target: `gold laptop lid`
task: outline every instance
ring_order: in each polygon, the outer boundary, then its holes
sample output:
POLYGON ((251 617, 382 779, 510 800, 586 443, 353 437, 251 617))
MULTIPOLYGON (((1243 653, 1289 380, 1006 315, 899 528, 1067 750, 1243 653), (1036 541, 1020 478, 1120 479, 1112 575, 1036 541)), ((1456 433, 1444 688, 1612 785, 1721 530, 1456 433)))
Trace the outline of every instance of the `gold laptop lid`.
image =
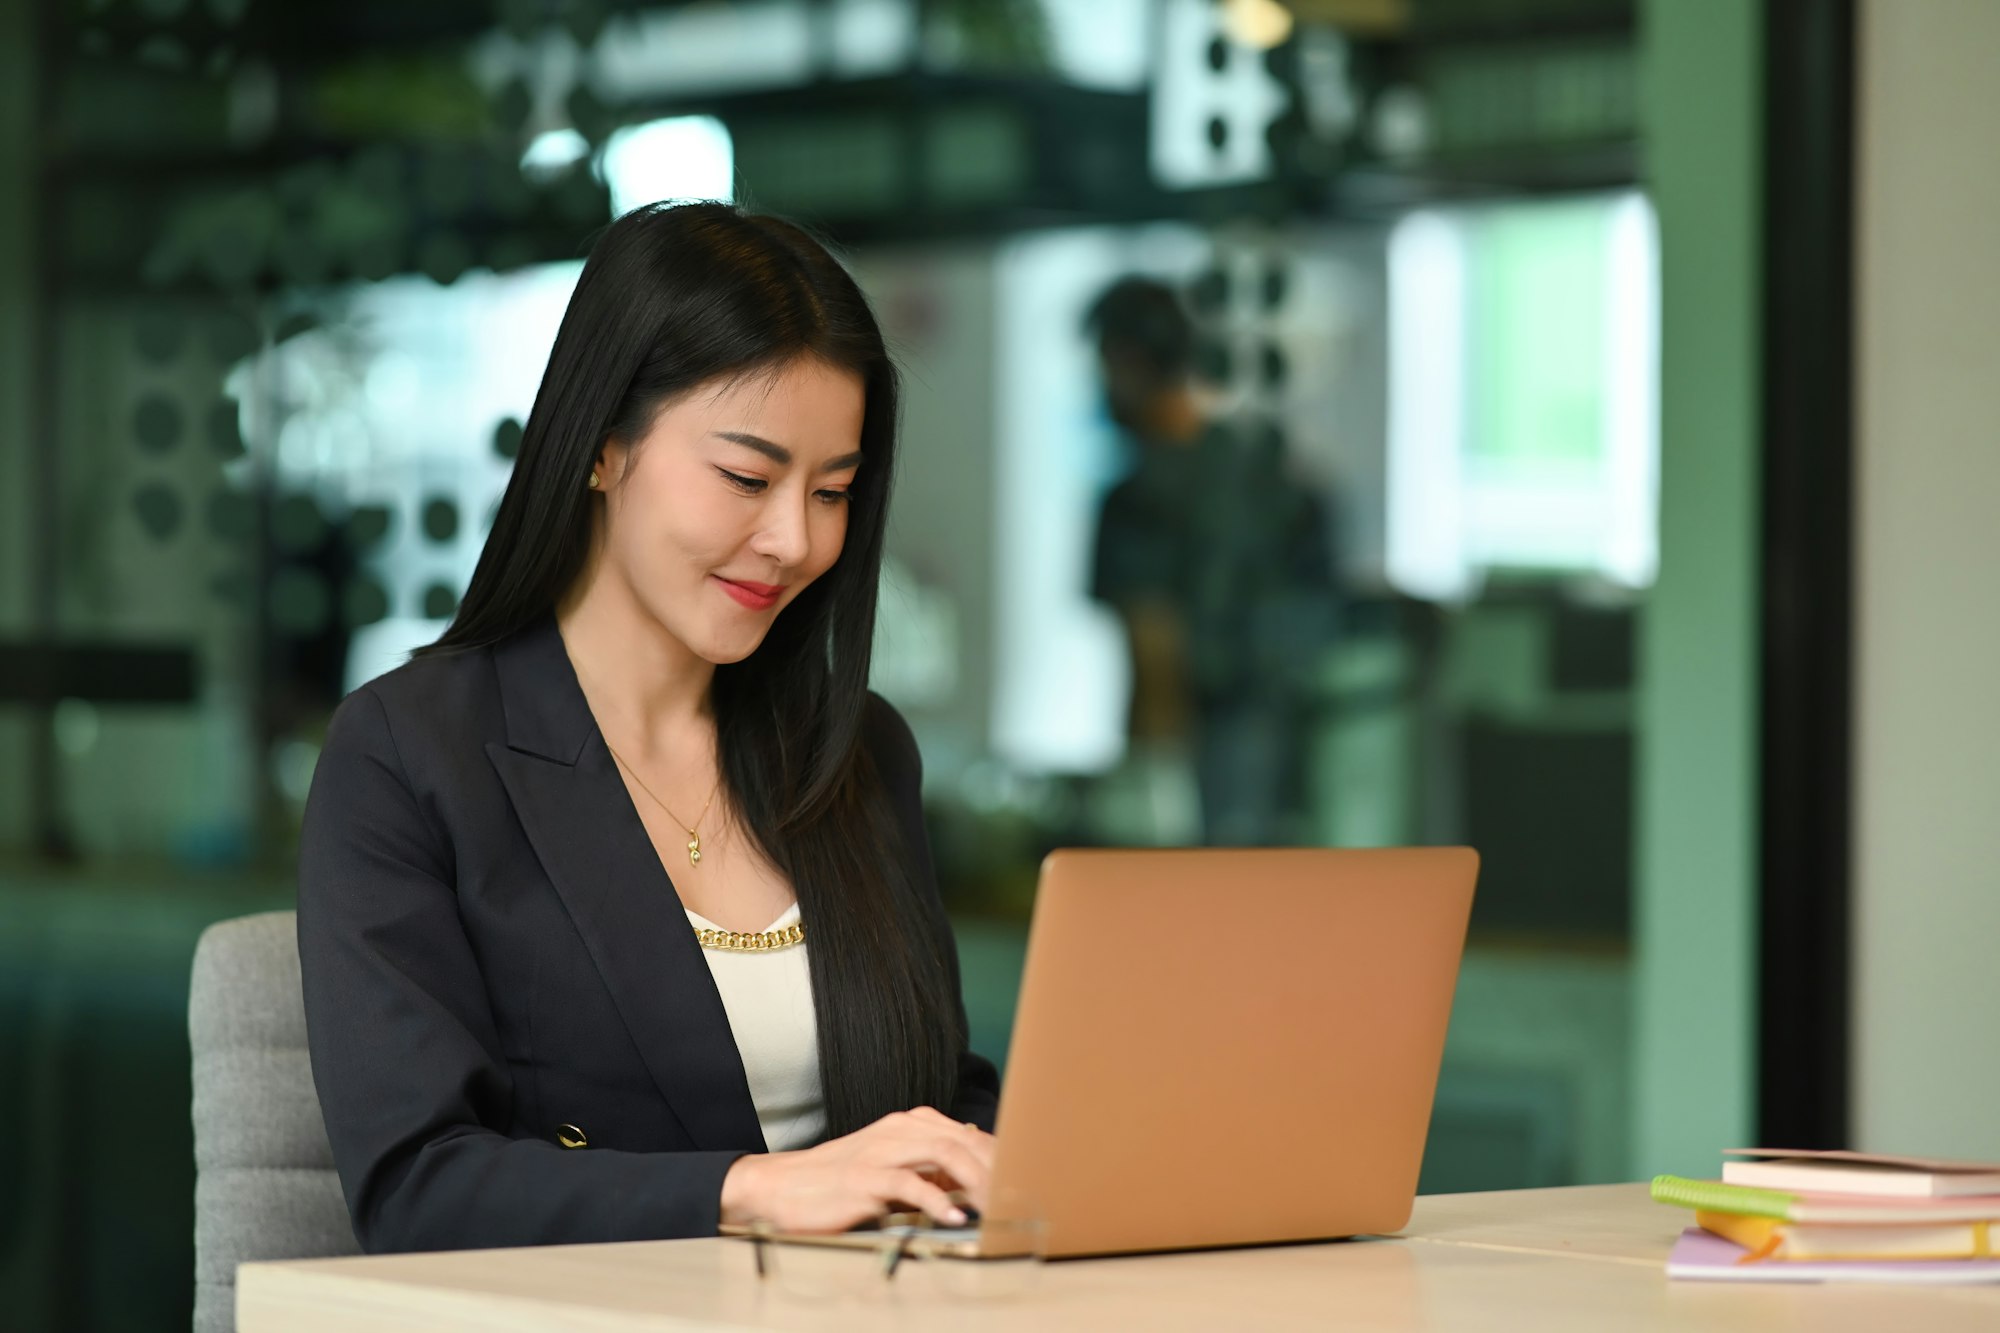
POLYGON ((1471 849, 1056 851, 1044 862, 999 1114, 995 1189, 1031 1201, 1046 1221, 1049 1254, 1076 1255, 1275 1242, 1396 1231, 1412 1207, 1479 859, 1471 849))

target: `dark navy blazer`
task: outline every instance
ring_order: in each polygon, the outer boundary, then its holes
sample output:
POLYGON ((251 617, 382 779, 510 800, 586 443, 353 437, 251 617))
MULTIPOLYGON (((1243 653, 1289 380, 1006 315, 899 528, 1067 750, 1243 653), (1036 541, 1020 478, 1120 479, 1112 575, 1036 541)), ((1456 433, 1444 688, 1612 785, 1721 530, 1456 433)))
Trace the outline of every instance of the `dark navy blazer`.
MULTIPOLYGON (((300 855, 298 930, 313 1077, 357 1237, 369 1252, 714 1235, 723 1176, 737 1157, 766 1148, 726 1014, 672 884, 617 773, 551 618, 495 648, 415 660, 355 691, 335 713, 307 802, 300 855), (589 1146, 568 1150, 556 1142, 559 1125, 580 1128, 589 1146)), ((920 804, 920 760, 908 727, 890 705, 871 694, 864 732, 957 985, 957 956, 937 894, 920 804)), ((999 1084, 992 1064, 964 1050, 952 1116, 992 1128, 999 1084)), ((946 1018, 964 1033, 963 1010, 946 1018)))

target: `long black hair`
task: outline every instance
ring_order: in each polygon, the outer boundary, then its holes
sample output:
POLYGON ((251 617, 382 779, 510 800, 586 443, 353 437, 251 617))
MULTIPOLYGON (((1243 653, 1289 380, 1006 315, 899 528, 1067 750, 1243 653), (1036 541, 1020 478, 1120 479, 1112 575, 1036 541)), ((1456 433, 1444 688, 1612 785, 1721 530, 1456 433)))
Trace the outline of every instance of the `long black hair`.
POLYGON ((631 445, 645 437, 657 412, 677 396, 719 379, 776 371, 804 357, 853 372, 865 386, 861 468, 851 484, 848 535, 835 565, 794 599, 749 658, 717 667, 712 688, 723 783, 761 850, 791 879, 811 932, 810 969, 829 1134, 845 1134, 893 1110, 951 1105, 963 1019, 932 903, 926 902, 862 733, 887 507, 896 453, 898 377, 865 296, 824 245, 796 225, 719 203, 643 206, 612 223, 595 242, 564 316, 505 493, 464 599, 447 631, 421 654, 460 651, 497 644, 549 615, 582 573, 593 536, 589 473, 607 440, 631 445))

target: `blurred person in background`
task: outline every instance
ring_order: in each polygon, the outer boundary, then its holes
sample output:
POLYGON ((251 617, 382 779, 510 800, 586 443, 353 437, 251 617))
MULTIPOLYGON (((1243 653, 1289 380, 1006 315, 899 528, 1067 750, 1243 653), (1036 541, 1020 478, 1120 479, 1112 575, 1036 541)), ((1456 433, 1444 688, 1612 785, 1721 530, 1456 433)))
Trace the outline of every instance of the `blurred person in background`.
POLYGON ((1221 845, 1260 845, 1299 840, 1304 831, 1305 767, 1315 669, 1330 641, 1335 607, 1331 524, 1326 503, 1288 475, 1281 439, 1268 430, 1246 439, 1211 416, 1195 383, 1195 330, 1178 296, 1158 280, 1129 275, 1108 286, 1087 311, 1086 329, 1095 338, 1108 412, 1131 445, 1131 469, 1104 497, 1095 537, 1090 594, 1116 611, 1125 631, 1132 668, 1128 739, 1135 754, 1190 753, 1198 792, 1203 841, 1221 845))
POLYGON ((349 696, 336 715, 310 792, 300 849, 298 927, 313 1074, 358 1239, 371 1252, 696 1236, 750 1220, 798 1231, 838 1231, 899 1206, 962 1224, 960 1198, 983 1201, 998 1087, 994 1067, 968 1051, 955 945, 939 901, 919 803, 920 759, 907 724, 866 687, 895 443, 897 375, 864 294, 822 245, 794 226, 719 204, 641 207, 612 224, 594 246, 563 318, 507 490, 456 619, 438 642, 349 696))

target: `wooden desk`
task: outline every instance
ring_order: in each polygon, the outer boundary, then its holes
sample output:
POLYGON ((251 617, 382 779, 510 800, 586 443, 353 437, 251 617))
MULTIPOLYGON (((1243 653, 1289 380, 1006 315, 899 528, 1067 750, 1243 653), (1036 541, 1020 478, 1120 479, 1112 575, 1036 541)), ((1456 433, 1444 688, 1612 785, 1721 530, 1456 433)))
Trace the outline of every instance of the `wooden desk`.
MULTIPOLYGON (((1105 1330, 1441 1330, 1648 1333, 1658 1330, 1805 1330, 1864 1333, 1907 1328, 1942 1333, 2000 1328, 2000 1287, 1890 1288, 1669 1283, 1663 1261, 1685 1215, 1649 1202, 1640 1184, 1424 1197, 1402 1237, 1329 1244, 1055 1263, 1043 1266, 1032 1291, 1005 1300, 948 1301, 903 1281, 857 1284, 839 1301, 809 1301, 756 1278, 746 1243, 717 1239, 249 1264, 238 1272, 240 1333, 306 1333, 334 1329, 591 1330, 595 1333, 768 1329, 816 1333, 868 1330, 1064 1333, 1105 1330)), ((840 1277, 871 1261, 867 1253, 786 1248, 782 1260, 840 1277)))

